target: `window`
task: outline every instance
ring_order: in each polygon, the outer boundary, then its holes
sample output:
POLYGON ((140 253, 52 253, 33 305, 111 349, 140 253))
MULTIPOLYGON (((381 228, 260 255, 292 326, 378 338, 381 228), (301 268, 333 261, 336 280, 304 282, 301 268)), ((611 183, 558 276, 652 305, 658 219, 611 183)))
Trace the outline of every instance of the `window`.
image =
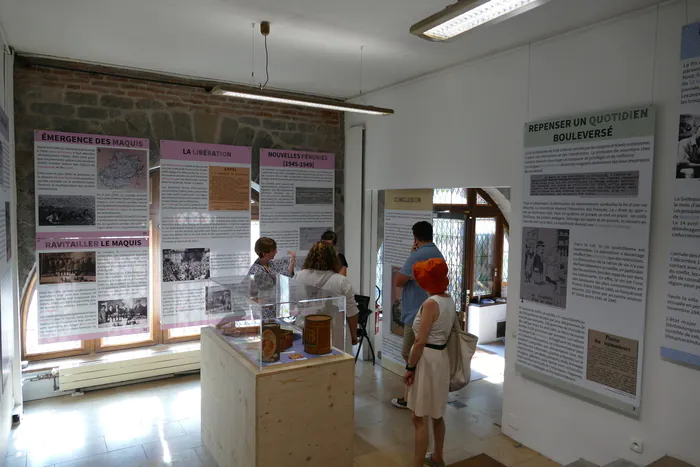
POLYGON ((172 339, 183 338, 195 336, 199 336, 201 333, 201 328, 205 326, 193 326, 187 327, 176 328, 169 330, 169 337, 172 339))
POLYGON ((150 341, 151 339, 151 333, 140 333, 138 334, 133 334, 118 336, 112 336, 101 339, 101 344, 100 348, 109 348, 119 346, 130 345, 150 341))
POLYGON ((496 225, 496 218, 475 218, 474 250, 473 275, 474 280, 472 288, 472 296, 480 297, 483 296, 490 296, 494 294, 494 272, 496 225))
POLYGON ((433 204, 442 205, 467 205, 467 188, 448 188, 446 189, 434 189, 433 204))
POLYGON ((464 248, 465 226, 465 222, 464 218, 456 218, 434 217, 433 222, 434 242, 444 256, 448 266, 450 283, 448 291, 455 300, 458 312, 462 311, 462 300, 464 291, 463 282, 464 248))
POLYGON ((500 209, 486 191, 479 189, 454 188, 434 190, 434 211, 433 215, 434 241, 443 254, 449 267, 450 281, 449 293, 455 298, 458 311, 464 311, 467 303, 475 299, 501 297, 507 292, 507 274, 508 260, 507 223, 500 209))

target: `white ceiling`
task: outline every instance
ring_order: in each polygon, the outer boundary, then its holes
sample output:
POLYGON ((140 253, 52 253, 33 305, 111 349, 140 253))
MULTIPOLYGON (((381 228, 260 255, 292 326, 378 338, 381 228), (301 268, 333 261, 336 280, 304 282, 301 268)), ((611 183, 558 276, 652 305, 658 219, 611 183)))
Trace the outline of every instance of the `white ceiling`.
POLYGON ((656 4, 659 0, 554 0, 525 14, 499 24, 476 29, 452 43, 443 44, 427 42, 409 34, 409 27, 419 20, 443 8, 454 0, 0 0, 0 21, 12 46, 18 51, 242 83, 251 83, 254 39, 256 82, 264 81, 264 48, 258 29, 253 36, 252 23, 267 20, 273 24, 269 39, 270 61, 270 87, 322 95, 349 97, 358 94, 361 81, 364 92, 393 84, 434 70, 585 26, 620 14, 656 4), (360 81, 360 49, 364 45, 362 75, 360 81))

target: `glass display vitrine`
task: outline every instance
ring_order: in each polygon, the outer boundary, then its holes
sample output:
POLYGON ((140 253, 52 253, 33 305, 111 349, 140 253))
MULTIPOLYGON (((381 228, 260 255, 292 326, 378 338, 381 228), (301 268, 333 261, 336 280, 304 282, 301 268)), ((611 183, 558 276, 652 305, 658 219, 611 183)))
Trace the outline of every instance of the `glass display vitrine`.
POLYGON ((351 348, 346 330, 346 301, 344 296, 336 296, 325 290, 310 286, 283 275, 259 275, 212 278, 205 292, 208 324, 216 327, 229 343, 261 369, 274 365, 284 365, 306 360, 341 355, 351 348))

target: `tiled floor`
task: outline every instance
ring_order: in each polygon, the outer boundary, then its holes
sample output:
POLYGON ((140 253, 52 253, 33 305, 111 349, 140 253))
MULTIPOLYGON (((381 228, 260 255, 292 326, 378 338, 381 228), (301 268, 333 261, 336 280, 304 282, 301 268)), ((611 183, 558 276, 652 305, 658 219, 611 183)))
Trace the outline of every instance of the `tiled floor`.
MULTIPOLYGON (((216 467, 216 463, 202 445, 200 437, 200 391, 198 375, 88 393, 84 396, 55 398, 27 403, 22 424, 14 432, 5 465, 9 467, 67 466, 124 467, 155 466, 216 467)), ((370 364, 358 363, 356 378, 356 408, 355 467, 405 467, 410 464, 413 442, 413 430, 408 411, 393 408, 388 401, 402 392, 402 383, 399 377, 370 364)), ((558 465, 502 436, 499 428, 502 385, 489 378, 472 384, 452 398, 459 403, 448 406, 446 416, 447 429, 446 454, 450 463, 484 452, 510 467, 546 467, 558 465)))

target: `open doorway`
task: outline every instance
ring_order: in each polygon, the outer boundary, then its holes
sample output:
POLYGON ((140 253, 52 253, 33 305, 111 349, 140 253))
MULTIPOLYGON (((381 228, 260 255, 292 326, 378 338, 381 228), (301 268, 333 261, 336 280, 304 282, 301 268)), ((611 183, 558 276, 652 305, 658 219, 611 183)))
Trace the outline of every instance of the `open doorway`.
POLYGON ((463 328, 479 337, 479 347, 472 363, 472 380, 486 379, 495 383, 502 383, 505 364, 506 308, 508 282, 510 189, 506 188, 445 188, 434 190, 433 209, 433 221, 435 242, 445 258, 450 269, 451 293, 455 299, 463 328))
MULTIPOLYGON (((456 307, 463 329, 479 337, 479 346, 472 362, 472 382, 484 380, 501 388, 505 365, 506 309, 508 289, 510 189, 506 187, 490 188, 432 188, 432 212, 425 214, 433 225, 434 242, 444 257, 449 267, 449 292, 455 300, 456 307)), ((398 269, 398 265, 384 254, 385 212, 391 200, 386 201, 387 192, 379 191, 378 196, 378 241, 376 283, 378 304, 383 305, 380 325, 382 329, 378 329, 378 348, 388 353, 396 336, 401 336, 402 332, 400 318, 400 289, 396 290, 390 279, 392 270, 398 269)), ((406 229, 406 234, 410 236, 410 229, 406 229)))

